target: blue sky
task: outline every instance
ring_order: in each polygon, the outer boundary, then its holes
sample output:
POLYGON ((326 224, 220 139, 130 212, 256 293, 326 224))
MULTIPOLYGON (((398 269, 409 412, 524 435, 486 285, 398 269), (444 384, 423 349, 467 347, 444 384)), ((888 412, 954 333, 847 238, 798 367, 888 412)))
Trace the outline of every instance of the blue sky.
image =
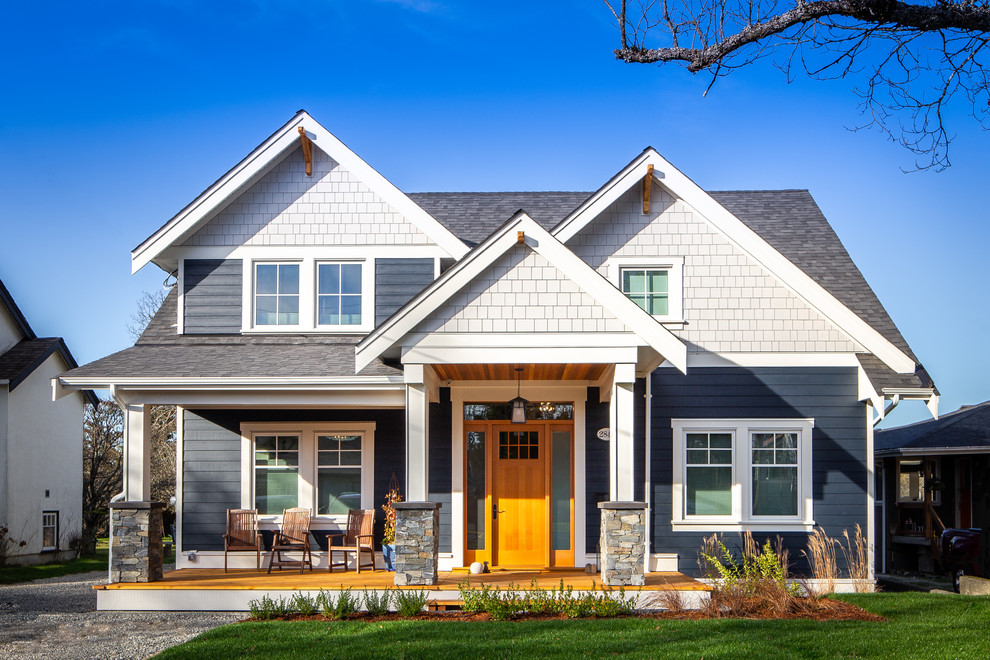
MULTIPOLYGON (((847 130, 861 122, 849 81, 788 83, 768 62, 720 81, 705 98, 708 80, 677 68, 622 64, 611 56, 618 36, 603 2, 457 2, 441 0, 298 0, 206 3, 190 1, 51 3, 42 10, 13 2, 0 9, 0 57, 4 63, 0 115, 0 276, 40 335, 63 335, 80 363, 93 360, 130 345, 126 324, 141 292, 159 287, 164 274, 151 266, 131 277, 128 252, 302 107, 402 190, 594 190, 645 147, 653 146, 706 189, 809 188, 854 259, 943 392, 942 411, 990 399, 990 361, 986 347, 990 326, 984 253, 990 241, 985 182, 990 139, 961 109, 952 108, 953 167, 945 172, 901 173, 913 163, 912 155, 876 133, 847 130)), ((903 406, 892 419, 897 424, 923 418, 924 408, 903 406)))

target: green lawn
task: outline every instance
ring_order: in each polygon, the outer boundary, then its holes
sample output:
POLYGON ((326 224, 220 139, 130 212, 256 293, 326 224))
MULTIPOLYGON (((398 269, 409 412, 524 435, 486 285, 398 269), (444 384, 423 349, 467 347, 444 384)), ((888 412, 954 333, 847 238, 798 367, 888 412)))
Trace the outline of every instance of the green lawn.
POLYGON ((725 620, 687 621, 633 619, 503 622, 480 622, 402 621, 378 623, 350 622, 254 622, 221 627, 163 653, 157 658, 226 658, 234 656, 277 658, 469 658, 534 657, 564 658, 606 656, 700 658, 831 658, 844 657, 923 658, 989 658, 990 654, 990 599, 919 593, 845 595, 840 597, 890 619, 886 622, 844 622, 725 620))
MULTIPOLYGON (((28 566, 8 566, 0 567, 0 584, 9 584, 26 582, 38 579, 95 571, 108 571, 108 558, 107 539, 99 539, 95 554, 70 561, 28 566)), ((174 563, 174 549, 164 557, 164 563, 174 563)))

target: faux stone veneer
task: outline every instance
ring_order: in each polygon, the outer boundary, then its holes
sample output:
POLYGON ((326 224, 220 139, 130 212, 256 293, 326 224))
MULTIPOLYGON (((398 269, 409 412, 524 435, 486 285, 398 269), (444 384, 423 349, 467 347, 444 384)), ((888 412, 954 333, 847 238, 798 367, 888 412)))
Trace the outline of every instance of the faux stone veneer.
POLYGON ((395 571, 394 584, 398 586, 413 585, 435 585, 438 580, 439 528, 439 515, 440 503, 432 502, 400 502, 392 505, 396 511, 395 540, 395 571))
POLYGON ((132 501, 130 502, 117 502, 110 505, 113 528, 110 568, 110 582, 152 582, 161 580, 163 576, 163 516, 164 502, 132 501))
POLYGON ((647 505, 643 502, 613 502, 598 503, 601 513, 601 531, 600 546, 602 550, 602 581, 609 586, 633 586, 645 584, 646 521, 647 505))

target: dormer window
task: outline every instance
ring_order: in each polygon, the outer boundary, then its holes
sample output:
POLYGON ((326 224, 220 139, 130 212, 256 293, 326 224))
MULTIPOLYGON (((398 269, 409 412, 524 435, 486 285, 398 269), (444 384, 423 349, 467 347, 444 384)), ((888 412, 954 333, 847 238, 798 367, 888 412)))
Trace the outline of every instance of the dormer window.
POLYGON ((257 263, 256 267, 255 324, 261 326, 299 325, 299 265, 282 263, 257 263))
POLYGON ((331 325, 351 326, 362 324, 362 265, 358 263, 348 263, 318 263, 318 288, 317 323, 322 326, 331 325))

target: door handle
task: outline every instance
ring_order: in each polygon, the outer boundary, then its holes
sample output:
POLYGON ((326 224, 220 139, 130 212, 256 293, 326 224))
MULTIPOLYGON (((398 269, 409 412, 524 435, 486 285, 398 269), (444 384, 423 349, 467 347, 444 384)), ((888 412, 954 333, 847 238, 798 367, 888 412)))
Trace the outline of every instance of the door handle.
POLYGON ((497 519, 498 518, 498 514, 503 513, 504 513, 504 510, 498 510, 497 504, 493 502, 492 507, 492 515, 493 519, 497 519))

